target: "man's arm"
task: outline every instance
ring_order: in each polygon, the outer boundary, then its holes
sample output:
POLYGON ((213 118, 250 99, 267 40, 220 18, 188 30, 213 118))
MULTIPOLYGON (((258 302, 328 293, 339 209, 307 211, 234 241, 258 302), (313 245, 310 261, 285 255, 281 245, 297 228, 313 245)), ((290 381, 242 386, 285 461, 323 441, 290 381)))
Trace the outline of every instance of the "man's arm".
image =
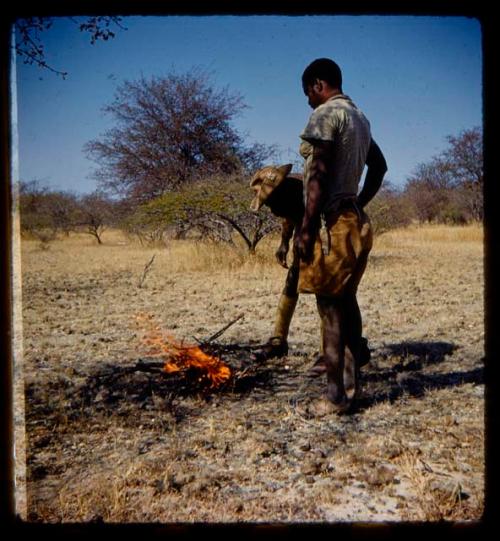
POLYGON ((331 142, 317 140, 313 143, 313 149, 312 162, 309 171, 307 182, 305 209, 303 220, 298 234, 295 239, 295 243, 294 247, 298 256, 305 261, 310 261, 312 258, 315 239, 320 225, 320 215, 324 197, 325 188, 332 164, 332 158, 333 154, 331 142))
POLYGON ((378 191, 382 183, 383 178, 387 170, 387 166, 385 158, 380 149, 372 138, 366 161, 366 164, 368 168, 362 190, 361 191, 357 199, 358 203, 361 208, 364 208, 375 195, 378 191))

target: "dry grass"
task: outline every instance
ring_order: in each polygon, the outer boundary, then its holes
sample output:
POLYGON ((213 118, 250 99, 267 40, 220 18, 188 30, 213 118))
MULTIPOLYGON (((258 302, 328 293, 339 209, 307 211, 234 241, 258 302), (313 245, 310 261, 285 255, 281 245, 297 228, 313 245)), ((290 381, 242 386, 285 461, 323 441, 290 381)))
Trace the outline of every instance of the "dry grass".
POLYGON ((73 236, 51 242, 49 250, 41 250, 35 241, 22 242, 24 344, 28 446, 28 517, 36 521, 211 522, 287 522, 479 520, 482 512, 484 479, 482 358, 483 354, 482 235, 479 227, 450 228, 429 226, 390 232, 378 237, 358 295, 373 359, 363 371, 363 392, 358 411, 348 417, 306 417, 298 406, 324 393, 325 382, 304 376, 318 343, 318 320, 313 297, 301 296, 290 331, 290 356, 264 364, 244 390, 192 395, 161 394, 161 385, 151 386, 152 374, 125 375, 143 354, 134 316, 139 312, 148 313, 179 338, 208 337, 243 310, 245 317, 221 336, 223 344, 255 344, 263 342, 271 332, 277 300, 286 274, 274 261, 277 238, 263 241, 255 258, 242 249, 188 242, 171 242, 165 247, 143 247, 113 231, 105 232, 102 247, 87 236, 73 236), (155 253, 154 264, 139 288, 145 267, 155 253))
POLYGON ((440 224, 431 225, 427 224, 415 224, 406 228, 393 230, 385 233, 377 239, 378 246, 383 247, 402 247, 410 245, 426 245, 430 243, 440 244, 443 243, 449 243, 461 245, 464 243, 478 244, 483 242, 483 229, 481 223, 452 227, 440 224))
POLYGON ((41 269, 51 260, 65 261, 63 265, 59 264, 53 271, 59 270, 63 274, 79 269, 89 272, 101 270, 104 263, 108 262, 110 270, 140 269, 151 259, 151 255, 156 254, 154 265, 169 274, 192 272, 222 272, 231 273, 237 271, 254 273, 267 266, 275 267, 274 253, 278 237, 272 236, 261 241, 255 255, 250 254, 242 242, 236 240, 234 245, 190 240, 178 240, 155 246, 143 246, 137 241, 126 236, 120 230, 106 230, 102 237, 103 245, 99 245, 87 235, 74 233, 67 237, 60 237, 41 249, 37 240, 23 240, 23 250, 39 255, 41 269))

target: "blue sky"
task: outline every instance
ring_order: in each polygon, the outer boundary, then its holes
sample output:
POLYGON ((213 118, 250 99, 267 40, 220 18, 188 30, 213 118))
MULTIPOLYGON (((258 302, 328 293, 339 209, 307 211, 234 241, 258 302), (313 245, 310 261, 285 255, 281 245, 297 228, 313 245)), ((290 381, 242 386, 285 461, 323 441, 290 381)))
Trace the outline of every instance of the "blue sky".
POLYGON ((112 119, 102 114, 102 107, 112 101, 117 87, 122 81, 186 71, 197 65, 209 72, 215 87, 227 86, 242 95, 248 108, 234 121, 238 130, 248 136, 248 141, 280 145, 282 163, 296 160, 300 134, 311 112, 301 88, 300 77, 307 64, 319 57, 331 57, 343 70, 344 90, 366 114, 370 121, 373 136, 385 154, 389 168, 386 178, 397 185, 402 185, 418 163, 427 161, 446 147, 446 137, 482 124, 482 72, 481 29, 478 20, 461 17, 384 16, 205 16, 125 17, 122 24, 128 29, 117 31, 114 40, 91 45, 87 36, 79 32, 77 26, 66 18, 60 18, 43 37, 48 63, 70 74, 64 79, 18 60, 17 80, 20 180, 39 180, 49 187, 83 193, 97 188, 91 174, 96 164, 86 158, 82 148, 86 142, 96 138, 112 125, 112 119))

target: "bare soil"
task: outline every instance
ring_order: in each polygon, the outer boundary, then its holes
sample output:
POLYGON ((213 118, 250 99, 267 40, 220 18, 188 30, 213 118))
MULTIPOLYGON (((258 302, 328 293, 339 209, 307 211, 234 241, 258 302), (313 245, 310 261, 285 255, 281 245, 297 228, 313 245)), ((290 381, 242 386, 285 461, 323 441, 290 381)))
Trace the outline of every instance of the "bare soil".
POLYGON ((47 250, 34 241, 22 241, 22 360, 18 356, 18 394, 17 398, 19 507, 28 522, 309 522, 478 521, 484 505, 483 250, 480 227, 451 228, 426 226, 391 232, 377 238, 358 296, 372 355, 369 365, 362 369, 362 395, 353 414, 317 416, 307 413, 307 405, 325 393, 325 378, 307 377, 319 339, 319 322, 313 296, 301 295, 290 331, 290 355, 257 365, 250 356, 271 334, 276 306, 286 273, 273 260, 276 238, 262 243, 254 257, 215 246, 172 242, 166 247, 142 247, 112 231, 98 247, 90 238, 75 236, 53 242, 47 250), (231 379, 213 390, 189 372, 164 374, 161 359, 150 356, 142 341, 144 331, 136 317, 148 313, 162 330, 188 343, 203 342, 240 314, 245 314, 206 348, 233 368, 231 379), (23 406, 25 410, 26 448, 23 444, 23 406), (155 259, 145 276, 145 266, 156 253, 155 259), (26 460, 26 480, 21 462, 26 460))

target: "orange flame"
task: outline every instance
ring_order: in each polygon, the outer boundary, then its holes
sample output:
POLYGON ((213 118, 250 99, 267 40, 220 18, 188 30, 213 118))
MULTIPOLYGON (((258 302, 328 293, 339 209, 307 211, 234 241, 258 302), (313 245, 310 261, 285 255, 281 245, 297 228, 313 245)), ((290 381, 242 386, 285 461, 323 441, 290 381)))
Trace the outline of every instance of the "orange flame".
POLYGON ((143 343, 149 347, 147 354, 154 357, 161 357, 165 362, 163 369, 166 373, 174 373, 193 368, 197 369, 201 373, 199 381, 206 379, 212 388, 217 387, 229 379, 231 372, 230 368, 219 358, 205 353, 197 345, 185 345, 176 341, 176 339, 162 331, 160 327, 154 322, 153 316, 141 313, 136 316, 137 323, 143 327, 146 327, 143 339, 143 343))

